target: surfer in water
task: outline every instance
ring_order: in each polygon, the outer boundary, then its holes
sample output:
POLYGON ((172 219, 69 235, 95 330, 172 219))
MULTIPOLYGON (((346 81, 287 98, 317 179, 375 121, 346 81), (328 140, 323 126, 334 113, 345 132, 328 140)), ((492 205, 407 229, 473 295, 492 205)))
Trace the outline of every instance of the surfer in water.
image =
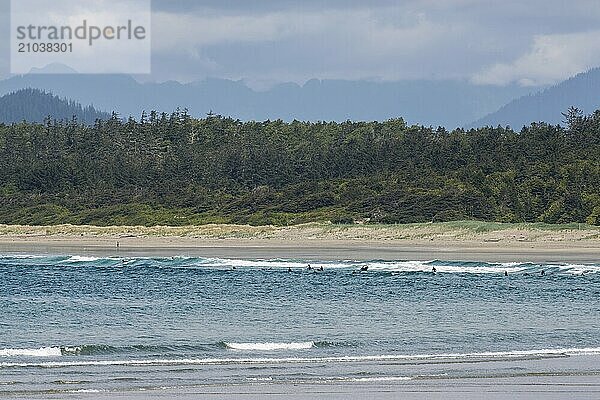
POLYGON ((307 269, 308 270, 313 270, 313 269, 310 264, 308 264, 307 269))
POLYGON ((292 271, 291 267, 288 267, 288 272, 292 272, 292 271))
POLYGON ((368 266, 366 264, 364 267, 363 265, 360 269, 360 271, 366 272, 368 270, 368 266))
POLYGON ((435 274, 436 274, 437 270, 435 267, 435 265, 432 269, 432 273, 435 274))
POLYGON ((542 276, 545 275, 545 271, 543 270, 541 270, 541 274, 542 276))
POLYGON ((508 272, 506 271, 504 271, 504 276, 508 276, 508 272))

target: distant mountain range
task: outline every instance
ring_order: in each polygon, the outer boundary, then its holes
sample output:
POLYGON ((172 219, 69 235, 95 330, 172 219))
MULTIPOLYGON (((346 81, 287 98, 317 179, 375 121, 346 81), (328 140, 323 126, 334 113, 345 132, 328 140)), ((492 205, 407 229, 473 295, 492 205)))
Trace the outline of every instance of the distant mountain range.
MULTIPOLYGON (((0 95, 26 88, 37 88, 82 104, 93 104, 96 109, 116 112, 123 117, 139 117, 143 111, 171 112, 178 108, 187 108, 192 116, 201 117, 210 112, 244 120, 306 120, 311 121, 380 120, 402 117, 408 122, 449 128, 509 125, 517 130, 531 122, 542 121, 557 124, 561 122, 561 113, 571 106, 576 106, 588 113, 600 108, 600 67, 577 75, 554 86, 532 93, 535 89, 511 85, 502 87, 489 85, 476 85, 463 81, 410 81, 386 82, 331 80, 311 80, 302 85, 283 83, 264 91, 253 90, 242 81, 211 79, 185 84, 173 81, 161 83, 141 83, 127 75, 52 74, 37 73, 16 76, 0 81, 0 95)), ((35 112, 30 119, 40 118, 35 112)))
POLYGON ((575 106, 589 114, 600 108, 600 68, 595 68, 586 72, 578 74, 556 85, 536 93, 524 96, 513 100, 496 111, 470 124, 469 127, 507 125, 518 131, 522 126, 535 122, 542 121, 553 124, 560 124, 563 120, 561 113, 566 111, 571 106, 575 106))
POLYGON ((108 111, 115 111, 124 117, 132 116, 138 118, 142 111, 172 112, 177 108, 187 108, 192 116, 202 117, 210 111, 242 120, 308 120, 312 121, 379 120, 402 117, 410 123, 447 127, 451 129, 464 125, 486 114, 494 111, 516 97, 529 93, 530 89, 514 85, 505 87, 475 85, 462 81, 417 81, 383 82, 331 80, 310 80, 301 86, 293 83, 279 84, 265 91, 255 91, 240 81, 212 79, 186 84, 176 82, 154 83, 140 83, 128 75, 37 74, 13 76, 0 82, 0 95, 24 88, 38 88, 83 104, 92 104, 97 108, 108 111))
POLYGON ((98 119, 106 119, 110 117, 110 114, 96 110, 93 106, 84 106, 71 100, 63 99, 39 89, 22 89, 0 97, 0 122, 7 123, 21 122, 25 120, 31 122, 41 122, 48 117, 58 120, 69 120, 74 117, 79 121, 89 124, 93 124, 98 119))

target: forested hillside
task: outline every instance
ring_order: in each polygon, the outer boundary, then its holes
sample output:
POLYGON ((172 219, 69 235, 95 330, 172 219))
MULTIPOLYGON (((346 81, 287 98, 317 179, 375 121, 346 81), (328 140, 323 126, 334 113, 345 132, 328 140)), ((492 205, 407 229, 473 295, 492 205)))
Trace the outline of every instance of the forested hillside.
POLYGON ((246 123, 214 115, 197 120, 184 113, 142 116, 141 121, 122 121, 115 117, 88 127, 73 121, 0 125, 0 223, 41 224, 67 223, 82 224, 164 224, 177 225, 216 222, 262 224, 289 224, 312 221, 395 223, 465 219, 504 221, 586 222, 600 225, 600 111, 586 117, 571 109, 567 128, 536 123, 518 132, 499 127, 452 131, 407 125, 401 118, 382 122, 315 123, 271 121, 246 123))
POLYGON ((54 119, 65 120, 71 119, 75 117, 80 121, 90 124, 94 123, 96 119, 106 119, 110 117, 110 114, 98 111, 91 106, 83 107, 80 104, 73 101, 63 99, 44 91, 36 89, 23 89, 0 97, 0 122, 9 123, 25 121, 32 122, 40 122, 49 117, 54 119))
POLYGON ((543 121, 554 124, 559 124, 563 120, 561 112, 573 105, 587 112, 600 108, 600 68, 594 68, 590 70, 576 75, 551 87, 534 94, 530 94, 514 99, 496 111, 470 124, 469 127, 477 127, 489 125, 493 126, 500 125, 504 126, 508 125, 518 130, 534 121, 543 121))

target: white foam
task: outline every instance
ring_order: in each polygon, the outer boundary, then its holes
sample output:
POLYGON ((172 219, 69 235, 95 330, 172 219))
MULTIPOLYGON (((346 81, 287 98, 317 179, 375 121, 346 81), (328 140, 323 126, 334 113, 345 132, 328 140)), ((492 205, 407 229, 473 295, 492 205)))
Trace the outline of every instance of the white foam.
POLYGON ((231 343, 225 342, 226 347, 233 350, 243 350, 250 351, 254 350, 259 351, 291 350, 296 350, 309 349, 315 346, 315 343, 311 341, 312 342, 302 342, 280 343, 266 342, 268 343, 231 343))
POLYGON ((403 376, 391 376, 387 377, 373 377, 355 378, 345 379, 352 382, 375 382, 396 381, 407 381, 412 379, 414 378, 403 376))
POLYGON ((326 262, 296 261, 280 259, 250 260, 235 259, 209 258, 202 261, 200 265, 207 267, 265 268, 284 269, 290 268, 295 269, 305 269, 309 264, 315 269, 322 267, 326 270, 329 269, 350 269, 357 270, 363 266, 368 266, 370 271, 399 272, 430 272, 435 264, 436 271, 442 273, 460 273, 483 274, 500 274, 504 272, 513 273, 521 272, 527 270, 527 266, 522 263, 514 262, 515 263, 492 264, 482 263, 482 265, 455 265, 450 263, 446 265, 442 262, 432 264, 433 260, 427 261, 370 261, 366 262, 352 261, 326 262))
POLYGON ((343 356, 331 357, 298 357, 276 358, 213 358, 191 359, 159 359, 137 360, 108 360, 86 361, 53 361, 33 363, 0 363, 0 368, 25 367, 58 368, 80 366, 145 366, 192 365, 252 364, 312 363, 323 362, 357 362, 400 361, 418 361, 422 360, 441 361, 455 360, 459 361, 478 360, 498 360, 514 358, 541 357, 555 357, 581 355, 600 355, 600 347, 595 348, 565 348, 515 351, 499 352, 457 353, 402 355, 343 356))
POLYGON ((48 256, 40 255, 20 254, 8 254, 6 255, 0 255, 0 259, 6 259, 4 258, 13 259, 30 259, 45 258, 48 256))
POLYGON ((498 264, 504 267, 509 267, 518 266, 526 263, 523 262, 506 262, 498 264))
POLYGON ((600 273, 600 266, 595 265, 575 264, 566 264, 568 265, 563 265, 555 266, 562 271, 575 275, 582 275, 594 273, 600 273))
POLYGON ((459 273, 482 274, 500 274, 504 272, 514 273, 523 271, 527 269, 525 266, 509 265, 470 265, 461 266, 459 265, 445 265, 442 263, 433 264, 429 261, 400 261, 398 262, 373 262, 364 264, 369 266, 369 271, 404 272, 431 272, 434 265, 437 273, 459 273))
POLYGON ((310 261, 297 261, 278 259, 261 259, 253 260, 235 259, 209 258, 204 260, 198 265, 212 267, 260 268, 267 268, 286 269, 290 268, 295 269, 306 269, 308 265, 316 269, 323 267, 324 269, 331 268, 347 268, 352 266, 351 264, 339 262, 322 263, 310 261))
MULTIPOLYGON (((369 271, 392 272, 431 272, 433 265, 433 260, 427 261, 370 261, 364 262, 346 260, 346 261, 331 262, 299 261, 280 259, 262 259, 255 260, 212 258, 202 259, 198 266, 222 268, 263 268, 305 270, 309 264, 315 269, 346 269, 357 270, 364 266, 369 266, 369 271)), ((438 272, 445 273, 499 274, 505 271, 512 273, 524 271, 528 267, 520 263, 515 263, 472 265, 463 266, 450 264, 438 263, 434 265, 438 272)))
POLYGON ((72 256, 68 259, 64 261, 67 262, 91 262, 96 261, 102 259, 98 257, 84 256, 80 256, 74 255, 76 256, 72 256))
MULTIPOLYGON (((59 256, 60 262, 73 264, 103 261, 111 261, 111 264, 120 265, 145 265, 149 263, 158 263, 157 267, 176 268, 206 268, 229 269, 233 267, 252 269, 281 269, 306 270, 308 263, 315 269, 326 269, 357 270, 364 266, 369 266, 368 271, 380 271, 391 272, 396 274, 406 272, 431 272, 434 265, 438 273, 498 274, 526 272, 530 270, 535 273, 541 269, 552 270, 569 275, 580 275, 600 273, 600 264, 533 264, 526 262, 487 263, 466 263, 436 260, 422 261, 363 261, 351 260, 329 261, 282 259, 244 259, 210 258, 179 256, 158 258, 152 257, 129 257, 125 259, 109 257, 103 258, 99 257, 76 255, 59 256)), ((0 255, 0 258, 46 258, 52 262, 57 262, 56 256, 22 255, 0 255)))
POLYGON ((20 349, 6 348, 0 350, 0 357, 13 357, 17 356, 40 357, 49 357, 60 356, 62 355, 60 347, 43 347, 35 349, 20 349))

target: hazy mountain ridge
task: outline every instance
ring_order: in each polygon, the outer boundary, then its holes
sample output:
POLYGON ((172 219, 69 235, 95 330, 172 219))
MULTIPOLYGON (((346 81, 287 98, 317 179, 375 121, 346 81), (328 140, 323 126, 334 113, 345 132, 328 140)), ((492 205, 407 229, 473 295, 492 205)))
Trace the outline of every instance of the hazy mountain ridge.
POLYGON ((33 89, 29 88, 15 91, 0 97, 0 122, 7 123, 14 123, 23 121, 34 122, 41 122, 48 117, 59 120, 69 120, 74 117, 80 122, 90 124, 94 123, 97 119, 106 119, 110 117, 108 113, 96 110, 93 106, 84 106, 72 100, 61 98, 51 93, 38 89, 33 89))
POLYGON ((11 77, 0 82, 0 95, 28 87, 39 88, 84 104, 93 104, 100 109, 117 112, 124 117, 133 116, 137 118, 144 111, 171 112, 177 108, 187 108, 191 115, 201 117, 210 111, 242 120, 306 120, 311 121, 380 120, 401 117, 409 122, 435 126, 441 125, 450 129, 464 125, 487 113, 491 112, 516 97, 527 93, 532 89, 513 86, 503 87, 474 85, 464 81, 416 81, 382 82, 331 80, 311 80, 302 85, 291 83, 279 84, 265 91, 257 91, 250 88, 242 81, 211 79, 185 84, 174 81, 159 83, 140 83, 128 75, 41 74, 30 74, 11 77))
POLYGON ((600 68, 594 68, 576 75, 549 88, 515 99, 494 112, 468 125, 470 127, 508 125, 517 130, 533 122, 543 121, 552 124, 559 124, 563 121, 560 114, 572 106, 580 108, 586 113, 590 113, 600 108, 600 68))

